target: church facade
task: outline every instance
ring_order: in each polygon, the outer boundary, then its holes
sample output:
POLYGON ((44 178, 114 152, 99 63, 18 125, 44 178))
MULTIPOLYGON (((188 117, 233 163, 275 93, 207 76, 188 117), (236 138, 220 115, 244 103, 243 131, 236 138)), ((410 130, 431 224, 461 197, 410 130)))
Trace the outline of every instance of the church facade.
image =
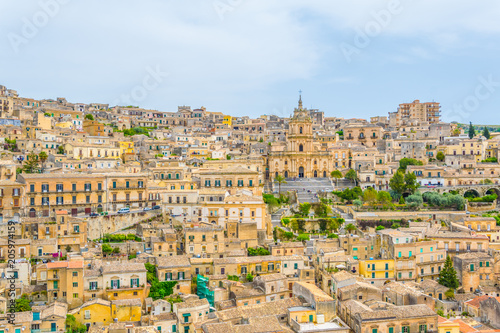
MULTIPOLYGON (((339 152, 334 153, 333 151, 322 147, 320 142, 316 142, 313 133, 313 122, 310 116, 309 110, 303 108, 301 99, 300 97, 298 108, 294 109, 294 114, 289 123, 289 129, 285 148, 279 151, 271 150, 268 155, 268 166, 270 179, 274 179, 279 175, 288 178, 310 178, 329 177, 331 171, 338 169, 342 169, 346 167, 345 162, 338 163, 342 158, 338 156, 339 152), (335 153, 338 159, 335 159, 335 153)), ((347 158, 344 151, 343 162, 347 158)))

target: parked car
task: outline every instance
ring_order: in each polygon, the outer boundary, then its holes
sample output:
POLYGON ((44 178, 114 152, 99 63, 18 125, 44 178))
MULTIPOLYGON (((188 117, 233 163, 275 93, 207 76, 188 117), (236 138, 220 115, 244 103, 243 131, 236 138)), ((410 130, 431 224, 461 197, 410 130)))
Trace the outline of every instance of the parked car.
POLYGON ((152 209, 154 210, 158 210, 162 208, 161 207, 160 205, 155 205, 152 209))
POLYGON ((121 214, 125 214, 130 212, 130 208, 126 207, 127 208, 122 208, 116 213, 121 214))
POLYGON ((142 210, 144 211, 148 211, 153 210, 149 207, 146 207, 142 210))
POLYGON ((93 212, 88 215, 91 217, 98 217, 99 215, 99 213, 93 212))

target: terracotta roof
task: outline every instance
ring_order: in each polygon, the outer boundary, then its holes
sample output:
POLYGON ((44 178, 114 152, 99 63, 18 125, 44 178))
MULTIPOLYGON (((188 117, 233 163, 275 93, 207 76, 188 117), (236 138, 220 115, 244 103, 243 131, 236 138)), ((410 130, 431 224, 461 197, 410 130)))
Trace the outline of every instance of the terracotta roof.
POLYGON ((490 298, 490 296, 485 295, 476 297, 474 299, 464 302, 470 306, 477 308, 479 308, 480 304, 480 302, 489 298, 490 298))

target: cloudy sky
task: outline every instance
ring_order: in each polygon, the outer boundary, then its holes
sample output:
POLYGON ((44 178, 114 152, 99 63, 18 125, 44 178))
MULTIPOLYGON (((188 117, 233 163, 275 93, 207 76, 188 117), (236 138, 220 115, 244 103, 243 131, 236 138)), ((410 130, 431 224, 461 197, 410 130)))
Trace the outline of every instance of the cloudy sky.
POLYGON ((69 0, 3 1, 0 16, 0 29, 4 38, 0 55, 0 84, 17 90, 21 95, 41 99, 63 96, 72 102, 97 102, 125 105, 135 105, 165 111, 175 111, 178 105, 205 106, 208 110, 237 115, 277 114, 284 117, 292 113, 301 89, 305 106, 321 109, 329 116, 366 118, 395 111, 399 103, 416 100, 441 102, 443 119, 449 121, 500 124, 500 20, 500 2, 493 0, 477 2, 458 0, 343 1, 329 0, 143 0, 139 1, 117 0, 69 0))

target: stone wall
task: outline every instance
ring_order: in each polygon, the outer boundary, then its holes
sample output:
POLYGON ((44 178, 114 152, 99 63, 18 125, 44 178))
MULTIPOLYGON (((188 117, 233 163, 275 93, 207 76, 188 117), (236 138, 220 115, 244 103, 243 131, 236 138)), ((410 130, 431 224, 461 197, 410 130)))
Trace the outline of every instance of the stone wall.
MULTIPOLYGON (((102 216, 91 218, 88 217, 84 218, 87 222, 88 234, 88 239, 96 239, 103 235, 107 233, 113 233, 120 230, 128 227, 132 225, 143 221, 149 218, 155 217, 158 213, 154 211, 143 212, 133 213, 114 215, 102 216)), ((135 234, 135 230, 130 232, 135 234)))

